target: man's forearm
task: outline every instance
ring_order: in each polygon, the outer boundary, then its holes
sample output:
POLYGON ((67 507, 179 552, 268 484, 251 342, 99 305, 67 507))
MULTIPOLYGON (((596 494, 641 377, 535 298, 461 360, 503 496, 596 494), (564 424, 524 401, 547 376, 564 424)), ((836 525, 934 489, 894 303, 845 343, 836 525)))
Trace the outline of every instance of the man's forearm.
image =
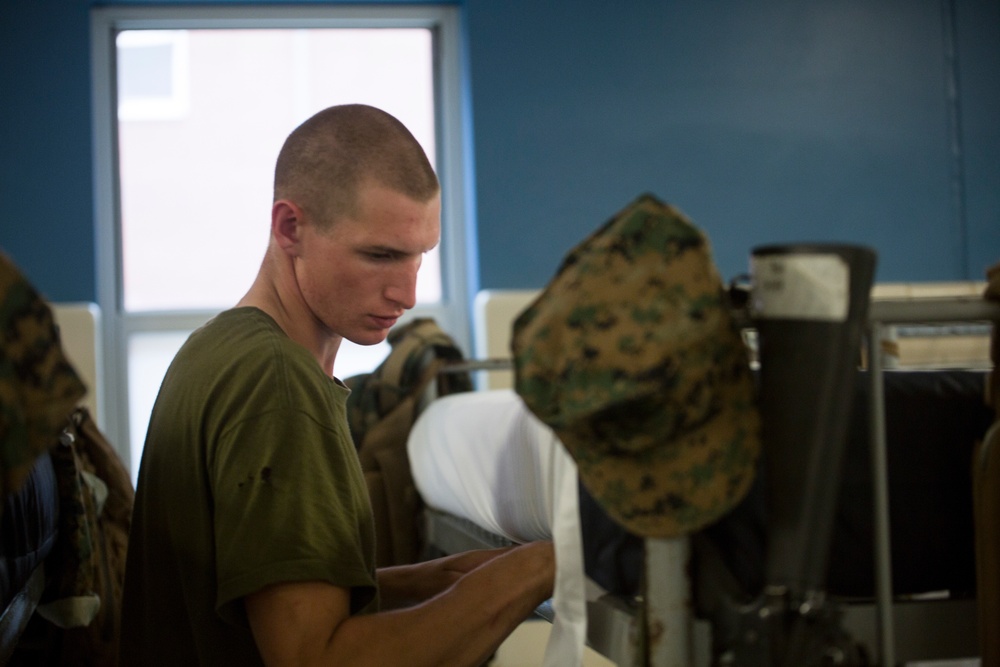
POLYGON ((555 566, 551 543, 537 543, 510 550, 487 561, 461 578, 445 591, 424 603, 408 609, 346 619, 332 636, 329 647, 333 655, 345 658, 344 664, 373 665, 478 665, 491 655, 507 635, 540 604, 551 596, 555 566))

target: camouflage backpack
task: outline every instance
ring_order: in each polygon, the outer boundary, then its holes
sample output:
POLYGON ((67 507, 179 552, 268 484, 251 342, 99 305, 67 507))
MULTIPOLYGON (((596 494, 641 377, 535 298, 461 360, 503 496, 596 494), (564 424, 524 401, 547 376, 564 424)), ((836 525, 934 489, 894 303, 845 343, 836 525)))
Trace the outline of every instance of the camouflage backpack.
POLYGON ((407 440, 411 427, 426 403, 432 396, 472 390, 472 384, 468 373, 438 373, 447 362, 461 361, 463 356, 455 341, 430 318, 418 318, 391 331, 388 338, 392 348, 387 358, 371 373, 346 378, 345 383, 352 391, 347 403, 348 421, 360 460, 374 513, 376 532, 376 560, 378 567, 417 562, 423 546, 419 517, 422 504, 412 478, 407 451, 407 440))

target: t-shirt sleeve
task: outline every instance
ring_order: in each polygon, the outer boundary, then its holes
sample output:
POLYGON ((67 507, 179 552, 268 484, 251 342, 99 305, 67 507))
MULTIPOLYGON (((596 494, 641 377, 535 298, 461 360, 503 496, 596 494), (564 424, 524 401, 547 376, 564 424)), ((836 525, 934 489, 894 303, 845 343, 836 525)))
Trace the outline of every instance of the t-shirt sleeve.
POLYGON ((249 419, 234 427, 218 444, 211 467, 216 544, 217 608, 224 619, 244 624, 243 605, 236 604, 246 595, 273 583, 317 580, 352 589, 352 607, 363 606, 375 598, 375 584, 371 570, 370 539, 373 530, 371 512, 362 475, 349 436, 298 409, 281 409, 249 419))

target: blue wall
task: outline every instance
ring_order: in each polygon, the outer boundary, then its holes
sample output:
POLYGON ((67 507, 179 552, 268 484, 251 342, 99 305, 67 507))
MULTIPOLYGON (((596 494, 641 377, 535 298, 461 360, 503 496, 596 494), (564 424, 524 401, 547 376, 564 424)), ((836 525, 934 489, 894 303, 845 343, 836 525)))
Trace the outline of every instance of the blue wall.
MULTIPOLYGON (((638 194, 648 190, 677 205, 708 233, 724 277, 743 271, 752 245, 797 240, 837 240, 870 244, 880 252, 879 280, 979 279, 1000 252, 1000 2, 981 0, 710 0, 703 2, 584 0, 465 0, 476 202, 473 234, 479 254, 478 288, 539 287, 549 279, 565 251, 638 194), (950 100, 946 7, 955 6, 957 96, 950 100), (956 109, 960 123, 954 131, 950 119, 956 109)), ((96 299, 90 127, 89 10, 92 0, 0 0, 0 244, 49 298, 63 301, 96 299)))
POLYGON ((89 3, 84 0, 0 0, 0 212, 0 246, 48 298, 61 301, 96 301, 95 228, 93 217, 89 45, 89 3))
POLYGON ((838 240, 869 244, 879 250, 881 280, 943 280, 982 277, 985 267, 1000 259, 1000 3, 957 0, 963 160, 954 160, 949 122, 943 4, 940 0, 784 0, 669 2, 652 0, 540 3, 530 0, 468 1, 477 164, 478 228, 484 286, 533 287, 548 281, 558 255, 641 192, 648 190, 674 203, 708 233, 724 277, 746 270, 748 250, 755 244, 801 240, 838 240), (966 195, 965 220, 953 193, 960 186, 966 195))

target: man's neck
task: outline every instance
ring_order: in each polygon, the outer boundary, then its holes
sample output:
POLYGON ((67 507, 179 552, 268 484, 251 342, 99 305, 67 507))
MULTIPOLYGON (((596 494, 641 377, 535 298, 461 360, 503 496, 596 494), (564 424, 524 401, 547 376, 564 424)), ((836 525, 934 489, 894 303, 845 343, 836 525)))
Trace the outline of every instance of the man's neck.
POLYGON ((279 270, 275 271, 269 264, 270 258, 266 258, 251 288, 237 304, 237 307, 255 307, 268 314, 291 339, 306 348, 314 357, 326 373, 332 377, 335 360, 342 338, 331 333, 313 315, 297 291, 283 286, 279 270))

